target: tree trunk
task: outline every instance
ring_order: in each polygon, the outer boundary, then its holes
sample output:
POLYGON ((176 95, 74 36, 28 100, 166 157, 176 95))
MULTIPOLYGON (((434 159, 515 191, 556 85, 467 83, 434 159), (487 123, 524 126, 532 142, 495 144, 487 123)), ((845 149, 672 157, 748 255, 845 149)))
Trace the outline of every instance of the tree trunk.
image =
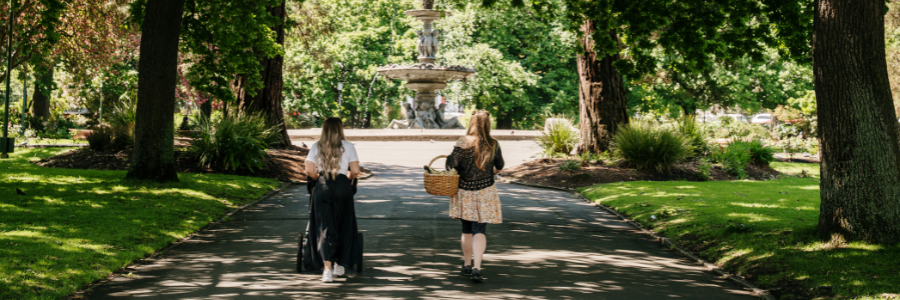
POLYGON ((505 113, 507 114, 500 113, 500 116, 498 116, 497 121, 496 129, 512 129, 513 121, 513 119, 510 113, 505 113))
POLYGON ((42 82, 52 81, 53 75, 53 69, 50 67, 48 74, 43 74, 36 80, 32 97, 32 104, 33 116, 45 120, 49 118, 51 114, 50 109, 50 95, 45 94, 41 88, 42 82))
POLYGON ((895 243, 900 241, 900 147, 897 118, 893 108, 885 55, 884 22, 884 2, 876 0, 817 0, 815 10, 813 48, 814 72, 822 155, 821 172, 821 199, 818 232, 823 239, 842 240, 862 240, 873 243, 895 243))
POLYGON ((140 54, 138 86, 138 101, 136 111, 135 138, 131 166, 125 178, 129 179, 154 180, 161 182, 178 181, 174 165, 174 116, 177 58, 182 15, 185 0, 148 0, 145 10, 145 17, 142 27, 142 36, 140 44, 140 54))
POLYGON ((212 112, 212 99, 207 99, 205 102, 200 105, 201 119, 204 123, 208 123, 210 119, 212 112))
MULTIPOLYGON (((256 96, 251 96, 246 89, 247 76, 241 75, 236 76, 234 89, 238 100, 240 111, 265 114, 271 125, 278 126, 280 133, 279 140, 270 146, 277 148, 288 148, 291 143, 284 120, 284 113, 282 104, 283 98, 283 57, 279 55, 274 57, 263 59, 264 69, 261 74, 264 84, 263 89, 256 92, 256 96)), ((281 24, 272 29, 276 32, 276 42, 283 46, 285 35, 284 29, 285 11, 285 1, 282 1, 281 5, 268 8, 267 11, 273 16, 280 18, 281 24)))
MULTIPOLYGON (((581 26, 586 37, 580 41, 584 53, 577 55, 577 69, 579 77, 580 124, 581 128, 580 139, 577 149, 578 154, 589 153, 601 153, 608 150, 611 138, 617 131, 619 125, 628 122, 625 96, 622 77, 611 64, 620 58, 618 54, 605 56, 599 59, 593 49, 594 43, 590 37, 596 26, 594 21, 588 20, 581 26)), ((609 32, 611 36, 618 41, 616 32, 609 32)))

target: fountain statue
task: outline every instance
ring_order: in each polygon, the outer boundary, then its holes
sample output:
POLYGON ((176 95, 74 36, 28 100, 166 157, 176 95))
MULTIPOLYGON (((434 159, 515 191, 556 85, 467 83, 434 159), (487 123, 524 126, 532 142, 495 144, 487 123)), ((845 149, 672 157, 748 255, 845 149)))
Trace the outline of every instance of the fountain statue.
POLYGON ((440 19, 446 12, 433 9, 433 0, 422 0, 424 9, 410 10, 403 12, 408 15, 413 16, 424 23, 423 29, 416 31, 417 37, 418 63, 410 65, 401 65, 393 64, 381 67, 376 71, 387 79, 406 80, 406 87, 416 91, 414 115, 410 116, 411 109, 407 107, 407 120, 394 120, 388 128, 420 128, 429 129, 464 128, 456 118, 445 120, 443 111, 445 104, 439 108, 435 108, 436 91, 442 90, 447 87, 447 82, 454 80, 466 80, 477 75, 473 69, 462 66, 443 66, 435 64, 439 50, 439 40, 440 32, 433 29, 432 23, 440 19))

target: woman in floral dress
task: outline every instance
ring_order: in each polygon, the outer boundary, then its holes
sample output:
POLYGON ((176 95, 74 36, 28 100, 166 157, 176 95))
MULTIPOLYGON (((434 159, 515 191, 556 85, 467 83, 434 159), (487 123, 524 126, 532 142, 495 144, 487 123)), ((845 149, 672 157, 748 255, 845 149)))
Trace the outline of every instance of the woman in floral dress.
POLYGON ((490 136, 490 115, 485 111, 476 111, 472 115, 466 136, 459 139, 455 145, 453 151, 447 160, 446 169, 456 169, 460 176, 458 193, 451 197, 449 214, 452 218, 461 220, 462 226, 462 234, 461 241, 463 253, 462 275, 471 277, 473 281, 480 282, 484 280, 481 269, 482 258, 486 248, 486 238, 485 234, 487 224, 497 224, 502 223, 502 216, 499 196, 494 181, 494 175, 500 172, 504 165, 500 147, 498 142, 490 136))

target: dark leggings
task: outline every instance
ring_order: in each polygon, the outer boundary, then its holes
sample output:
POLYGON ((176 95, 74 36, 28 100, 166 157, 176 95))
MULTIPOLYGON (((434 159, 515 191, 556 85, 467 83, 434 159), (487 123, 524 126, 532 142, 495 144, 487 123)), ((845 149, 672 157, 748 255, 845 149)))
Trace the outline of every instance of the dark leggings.
POLYGON ((486 230, 487 223, 481 223, 460 219, 462 223, 462 234, 485 234, 486 230))

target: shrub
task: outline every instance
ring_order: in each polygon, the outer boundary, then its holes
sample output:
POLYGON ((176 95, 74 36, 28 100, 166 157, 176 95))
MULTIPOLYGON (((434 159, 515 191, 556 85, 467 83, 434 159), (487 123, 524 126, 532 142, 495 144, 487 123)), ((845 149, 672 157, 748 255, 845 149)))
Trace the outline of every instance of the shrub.
POLYGON ((189 153, 198 159, 201 167, 219 166, 227 170, 245 169, 252 172, 265 166, 266 150, 269 144, 275 141, 278 135, 277 128, 266 124, 266 118, 261 114, 230 113, 228 117, 216 120, 212 120, 207 124, 200 124, 200 131, 190 143, 189 153))
MULTIPOLYGON (((137 101, 131 97, 130 98, 127 93, 121 96, 119 102, 114 104, 111 108, 105 119, 105 122, 116 131, 124 133, 128 136, 133 136, 136 122, 136 113, 137 101)), ((181 120, 176 120, 177 122, 181 120)))
POLYGON ((577 160, 568 159, 558 164, 559 171, 576 171, 581 169, 581 163, 577 160))
POLYGON ((571 120, 561 118, 567 120, 567 122, 550 122, 544 129, 541 136, 537 138, 536 142, 543 149, 545 153, 552 155, 552 153, 561 153, 567 156, 574 150, 579 138, 579 132, 572 129, 571 120))
POLYGON ((790 159, 794 159, 793 158, 795 154, 805 150, 806 142, 802 139, 798 137, 791 137, 787 138, 784 138, 778 141, 775 146, 782 149, 781 150, 789 155, 790 159))
POLYGON ((295 113, 288 114, 287 112, 284 116, 285 124, 288 129, 304 129, 309 128, 316 127, 316 120, 311 114, 305 113, 295 113))
POLYGON ((678 123, 676 127, 679 133, 685 137, 694 149, 693 150, 693 154, 695 157, 699 157, 703 156, 710 151, 709 144, 707 137, 709 134, 702 124, 701 124, 695 120, 694 116, 684 116, 678 123))
POLYGON ((581 165, 587 165, 600 162, 602 161, 601 156, 601 154, 597 154, 589 152, 586 152, 578 156, 578 160, 583 164, 581 165))
POLYGON ((693 149, 688 139, 674 130, 658 127, 654 127, 645 122, 635 120, 631 123, 620 127, 618 131, 612 140, 615 155, 624 159, 626 163, 640 169, 654 170, 660 172, 668 172, 672 166, 684 160, 691 155, 693 149))
POLYGON ((109 150, 116 151, 120 151, 132 146, 133 144, 133 137, 124 130, 108 127, 100 127, 98 126, 93 128, 91 132, 86 135, 86 139, 88 142, 91 149, 95 151, 105 151, 109 150))
POLYGON ((109 148, 112 144, 113 136, 112 130, 108 128, 98 127, 94 127, 90 133, 86 134, 86 139, 88 142, 90 149, 94 151, 104 151, 109 148))
POLYGON ((727 172, 732 175, 744 179, 748 176, 747 175, 745 168, 752 160, 749 147, 749 143, 741 141, 733 141, 725 147, 720 147, 714 150, 711 157, 715 162, 722 164, 727 172))
POLYGON ((704 158, 700 160, 698 166, 697 165, 698 171, 698 175, 700 179, 706 181, 711 179, 711 165, 708 160, 704 158))
POLYGON ((764 145, 760 140, 755 140, 751 142, 742 142, 747 144, 751 157, 751 163, 755 165, 764 166, 768 166, 771 162, 775 161, 774 152, 775 154, 775 149, 764 145))

